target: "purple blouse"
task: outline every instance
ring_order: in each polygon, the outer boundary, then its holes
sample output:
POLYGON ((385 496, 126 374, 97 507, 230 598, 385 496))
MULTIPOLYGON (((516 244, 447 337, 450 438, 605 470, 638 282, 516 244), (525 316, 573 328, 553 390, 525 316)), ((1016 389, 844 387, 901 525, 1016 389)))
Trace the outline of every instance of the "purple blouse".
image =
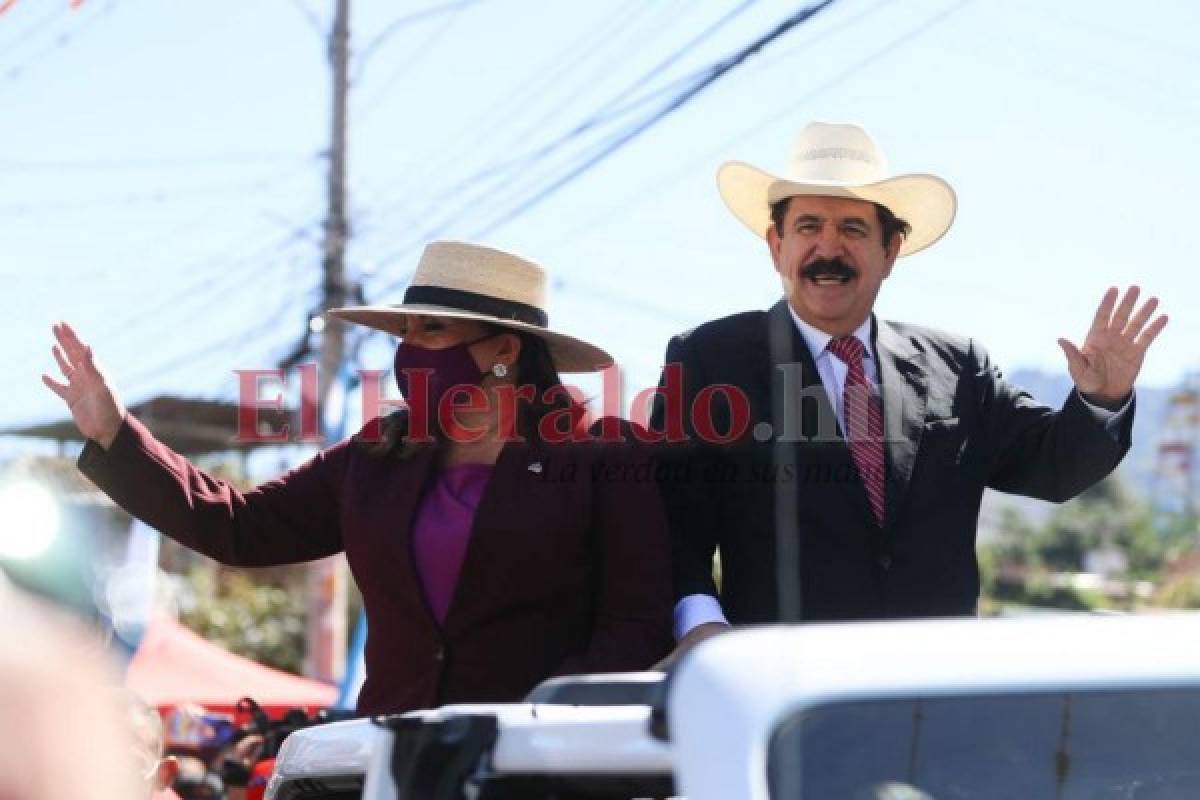
POLYGON ((468 545, 475 512, 491 474, 492 465, 467 463, 445 467, 431 477, 431 484, 425 492, 416 511, 411 536, 412 553, 417 574, 427 602, 436 621, 443 625, 450 606, 468 545))

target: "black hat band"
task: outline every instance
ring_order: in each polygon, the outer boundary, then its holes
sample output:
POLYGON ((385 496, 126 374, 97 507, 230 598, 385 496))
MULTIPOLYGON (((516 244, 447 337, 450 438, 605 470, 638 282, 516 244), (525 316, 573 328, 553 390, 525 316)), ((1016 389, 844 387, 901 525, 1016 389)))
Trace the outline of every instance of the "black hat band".
POLYGON ((411 286, 405 291, 404 304, 427 304, 444 306, 494 317, 499 319, 517 321, 543 328, 548 327, 548 316, 544 310, 532 305, 467 291, 433 286, 411 286))

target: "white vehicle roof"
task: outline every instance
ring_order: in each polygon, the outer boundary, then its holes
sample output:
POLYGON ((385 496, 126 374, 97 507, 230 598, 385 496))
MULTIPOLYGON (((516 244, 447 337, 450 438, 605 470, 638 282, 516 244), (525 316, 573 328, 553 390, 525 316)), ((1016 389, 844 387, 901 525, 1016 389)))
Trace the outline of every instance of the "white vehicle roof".
MULTIPOLYGON (((497 743, 491 755, 491 767, 505 774, 589 775, 671 775, 672 767, 668 744, 649 735, 651 709, 647 706, 575 706, 544 704, 463 704, 412 712, 401 717, 433 724, 468 715, 492 715, 497 721, 497 743)), ((395 737, 393 731, 372 720, 360 719, 306 728, 293 733, 284 741, 266 796, 274 799, 286 782, 350 776, 365 776, 362 796, 378 800, 395 798, 390 761, 395 737)))
POLYGON ((992 620, 962 619, 757 628, 721 635, 702 644, 681 664, 670 685, 666 707, 676 764, 688 766, 677 773, 679 792, 693 800, 712 798, 767 798, 766 755, 768 737, 781 720, 799 710, 837 700, 895 696, 929 696, 973 693, 1200 685, 1200 614, 1166 614, 1119 616, 1062 615, 992 620))
POLYGON ((644 705, 584 706, 524 703, 493 705, 454 705, 404 714, 404 718, 438 722, 464 715, 483 714, 495 716, 498 724, 497 743, 492 755, 492 767, 503 773, 572 774, 670 774, 672 765, 667 744, 649 735, 651 708, 644 705))
MULTIPOLYGON (((582 706, 534 703, 447 706, 402 717, 435 725, 466 715, 488 715, 496 720, 496 741, 489 754, 489 768, 501 775, 674 776, 678 793, 692 800, 756 800, 767 797, 767 751, 770 737, 782 720, 806 708, 859 699, 1098 689, 1200 687, 1200 614, 1097 616, 1079 614, 995 620, 946 620, 766 627, 734 631, 705 642, 685 659, 669 680, 665 700, 671 741, 658 740, 649 729, 653 711, 646 705, 582 706)), ((284 781, 323 776, 366 775, 363 797, 385 800, 396 797, 390 760, 395 732, 366 719, 300 730, 287 739, 270 786, 276 791, 284 781)))

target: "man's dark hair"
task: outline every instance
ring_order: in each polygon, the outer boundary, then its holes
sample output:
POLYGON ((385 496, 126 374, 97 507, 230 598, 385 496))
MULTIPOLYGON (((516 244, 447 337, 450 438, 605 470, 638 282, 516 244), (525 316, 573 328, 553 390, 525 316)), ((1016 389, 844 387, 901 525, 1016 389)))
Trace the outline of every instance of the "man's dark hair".
MULTIPOLYGON (((905 220, 896 216, 890 209, 878 203, 872 203, 876 210, 877 217, 881 228, 883 246, 887 247, 894 236, 899 235, 907 237, 911 232, 911 225, 905 220)), ((792 197, 788 197, 780 200, 771 205, 770 211, 772 221, 777 233, 781 238, 784 234, 784 222, 792 197)))

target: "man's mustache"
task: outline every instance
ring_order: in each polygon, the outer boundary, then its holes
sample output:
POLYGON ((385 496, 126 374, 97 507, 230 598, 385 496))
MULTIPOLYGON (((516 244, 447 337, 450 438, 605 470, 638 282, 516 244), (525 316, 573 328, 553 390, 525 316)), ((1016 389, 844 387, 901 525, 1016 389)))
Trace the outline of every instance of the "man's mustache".
POLYGON ((835 257, 831 259, 816 259, 800 270, 800 276, 807 279, 814 280, 824 277, 834 277, 848 280, 857 276, 858 271, 846 263, 840 258, 835 257))

